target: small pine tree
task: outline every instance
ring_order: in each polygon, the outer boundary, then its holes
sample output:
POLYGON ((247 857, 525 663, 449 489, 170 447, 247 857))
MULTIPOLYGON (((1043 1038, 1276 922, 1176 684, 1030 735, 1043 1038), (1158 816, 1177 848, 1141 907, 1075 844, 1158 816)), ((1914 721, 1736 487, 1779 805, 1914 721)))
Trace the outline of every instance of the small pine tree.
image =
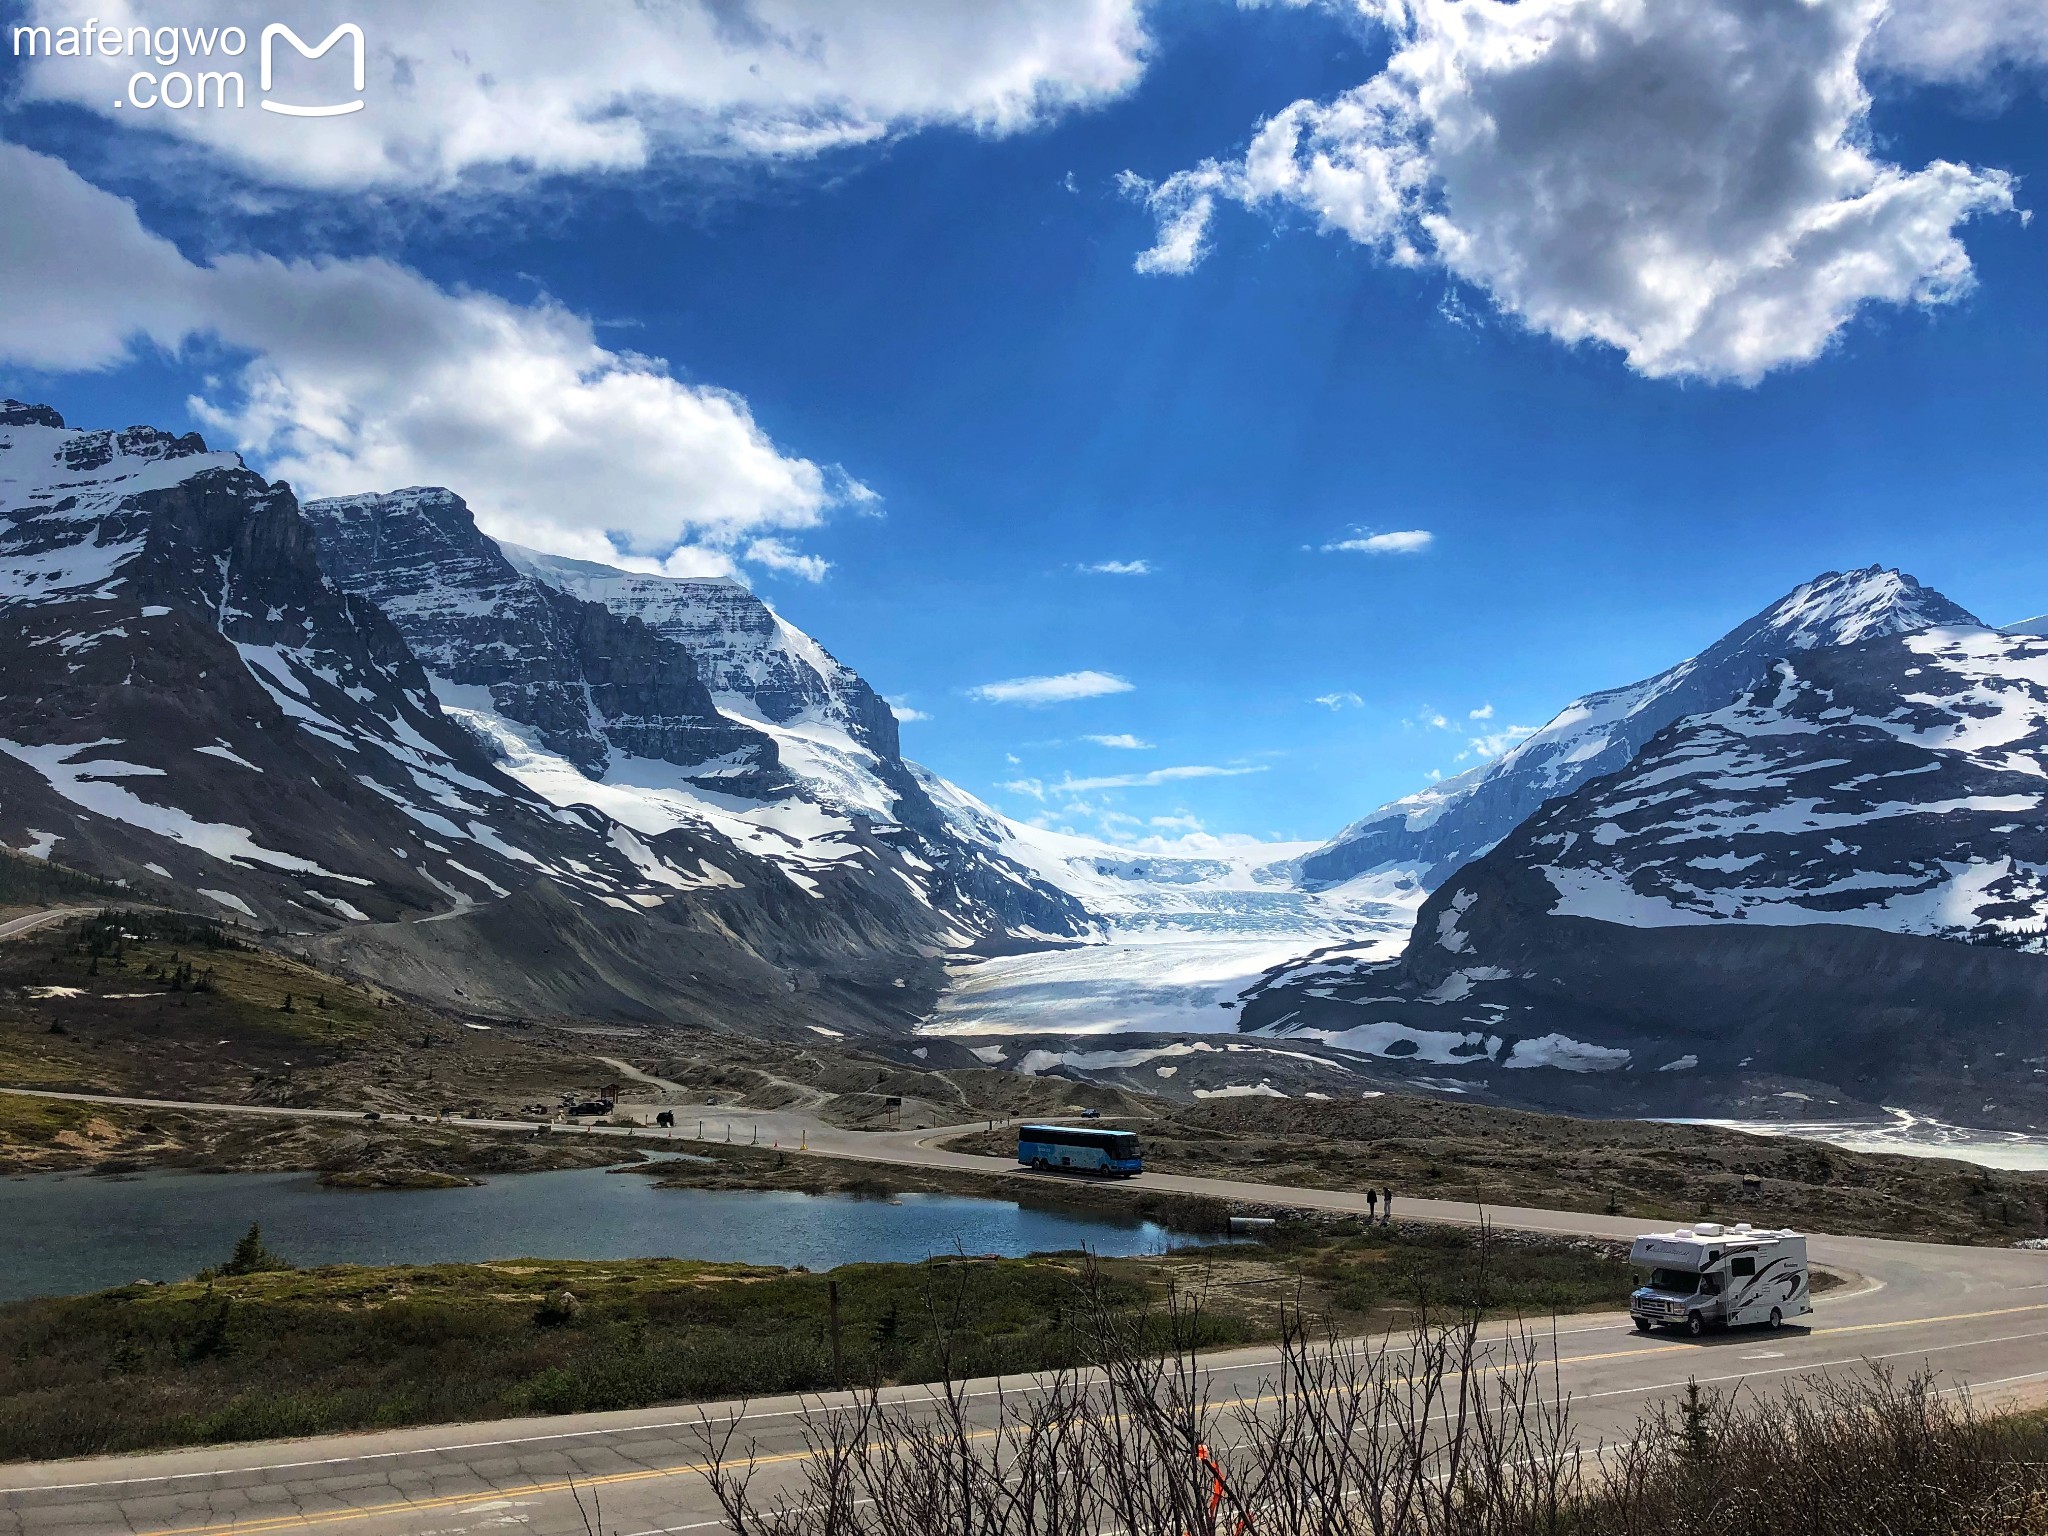
POLYGON ((285 992, 281 1007, 281 1011, 289 1013, 294 1012, 294 1000, 292 992, 285 992))
POLYGON ((217 1273, 233 1276, 294 1269, 294 1265, 268 1249, 263 1240, 259 1224, 253 1224, 238 1242, 230 1258, 217 1273))
POLYGON ((1714 1438, 1711 1406, 1696 1379, 1689 1379, 1679 1407, 1680 1420, 1679 1431, 1684 1453, 1689 1460, 1698 1465, 1705 1466, 1711 1458, 1714 1438))

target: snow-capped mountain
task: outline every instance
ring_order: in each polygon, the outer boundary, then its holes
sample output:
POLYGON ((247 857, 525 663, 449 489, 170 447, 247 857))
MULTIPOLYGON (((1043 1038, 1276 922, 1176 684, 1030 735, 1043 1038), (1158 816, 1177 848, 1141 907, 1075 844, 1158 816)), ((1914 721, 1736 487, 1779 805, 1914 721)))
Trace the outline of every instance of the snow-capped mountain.
POLYGON ((901 756, 897 720, 883 699, 854 671, 837 660, 823 646, 778 615, 747 587, 733 580, 645 575, 505 544, 502 551, 518 567, 554 587, 645 623, 653 632, 681 645, 693 657, 704 683, 727 714, 790 728, 811 724, 835 727, 885 760, 901 756))
POLYGON ((2048 902, 2048 640, 1978 629, 1937 628, 1856 646, 1811 652, 1779 664, 1768 682, 1721 709, 1690 717, 1659 736, 1628 765, 1534 819, 1502 851, 1537 868, 1557 895, 1550 912, 1645 928, 1733 921, 1779 925, 1836 923, 1976 941, 2040 932, 2048 902))
POLYGON ((819 1021, 898 1033, 929 1004, 947 948, 1002 927, 961 893, 976 874, 1018 885, 1056 919, 1079 910, 1020 871, 1000 872, 952 849, 967 878, 935 875, 904 828, 843 821, 858 834, 827 856, 828 814, 775 766, 772 739, 715 709, 685 652, 640 624, 540 585, 456 538, 446 568, 421 554, 468 522, 453 498, 418 497, 409 514, 370 519, 385 581, 416 598, 397 625, 364 593, 347 591, 321 568, 322 545, 291 491, 187 435, 70 431, 53 409, 0 405, 0 840, 119 881, 152 900, 203 904, 423 995, 474 1009, 688 1020, 774 1031, 819 1021), (614 774, 643 769, 680 812, 651 817, 646 795, 588 778, 567 751, 614 774), (531 636, 491 633, 483 606, 464 607, 463 579, 534 620, 531 636), (535 762, 594 792, 550 795, 533 786, 535 762), (724 765, 760 800, 702 787, 724 765), (438 674, 422 666, 403 629, 416 628, 438 674), (580 720, 553 707, 580 694, 588 702, 580 720))
POLYGON ((1526 820, 1542 804, 1626 763, 1656 732, 1685 715, 1716 708, 1764 679, 1779 658, 1941 624, 1978 626, 1975 616, 1901 572, 1876 567, 1845 573, 1828 573, 1804 584, 1697 655, 1647 680, 1575 699, 1544 727, 1482 766, 1379 808, 1300 861, 1300 878, 1314 888, 1369 875, 1388 879, 1409 876, 1430 891, 1526 820))
POLYGON ((289 487, 270 485, 230 455, 141 426, 117 433, 68 431, 55 411, 10 401, 0 406, 0 634, 6 685, 0 699, 0 818, 12 843, 149 884, 186 884, 223 909, 285 928, 462 908, 499 897, 537 868, 573 887, 608 895, 646 885, 638 870, 578 824, 566 824, 496 770, 471 737, 443 716, 404 641, 373 607, 326 582, 289 487))
POLYGON ((644 838, 682 831, 727 841, 775 867, 799 889, 817 894, 823 881, 866 883, 874 900, 924 908, 903 930, 946 947, 1088 933, 1091 919, 1076 901, 989 845, 955 838, 899 752, 895 716, 866 682, 738 583, 638 575, 495 543, 479 531, 467 506, 447 489, 415 488, 308 503, 327 570, 337 583, 370 599, 395 623, 426 668, 441 706, 471 729, 512 777, 557 806, 594 808, 644 838))
POLYGON ((476 526, 467 506, 451 492, 437 488, 412 488, 384 495, 362 495, 305 502, 303 510, 319 535, 322 565, 341 587, 368 595, 399 628, 440 691, 453 699, 479 689, 497 714, 533 729, 539 741, 591 774, 602 775, 616 753, 653 759, 684 769, 692 781, 737 792, 760 792, 783 783, 773 742, 719 713, 688 651, 596 603, 582 601, 515 568, 476 526))
POLYGON ((1475 1089, 1616 1110, 1766 1100, 1933 1104, 1986 1125, 2048 1118, 2048 1063, 2038 1028, 2048 988, 2048 640, 1953 623, 1796 652, 1738 698, 1667 726, 1625 764, 1545 806, 1431 896, 1399 961, 1366 966, 1331 957, 1276 973, 1244 1011, 1246 1028, 1405 1060, 1475 1089), (1516 1068, 1565 1068, 1540 1087, 1516 1068))
POLYGON ((540 583, 602 606, 688 651, 719 712, 773 740, 781 762, 808 800, 830 808, 841 818, 860 816, 881 823, 930 823, 934 816, 901 758, 898 721, 884 700, 860 676, 737 581, 635 573, 504 544, 506 557, 540 583))

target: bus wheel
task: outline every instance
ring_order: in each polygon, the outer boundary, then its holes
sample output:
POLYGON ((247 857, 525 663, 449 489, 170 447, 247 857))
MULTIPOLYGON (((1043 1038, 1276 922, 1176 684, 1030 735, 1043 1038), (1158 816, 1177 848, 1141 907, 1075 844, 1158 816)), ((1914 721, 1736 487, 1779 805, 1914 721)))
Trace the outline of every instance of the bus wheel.
POLYGON ((1781 1328, 1783 1323, 1783 1315, 1780 1308, 1773 1307, 1769 1315, 1768 1326, 1771 1330, 1777 1330, 1781 1328))
POLYGON ((1642 1316, 1636 1316, 1633 1320, 1637 1332, 1646 1333, 1651 1331, 1653 1325, 1650 1318, 1642 1316))
POLYGON ((1690 1312, 1687 1317, 1687 1329, 1689 1334, 1695 1337, 1701 1336, 1705 1331, 1706 1325, 1703 1316, 1697 1312, 1690 1312))

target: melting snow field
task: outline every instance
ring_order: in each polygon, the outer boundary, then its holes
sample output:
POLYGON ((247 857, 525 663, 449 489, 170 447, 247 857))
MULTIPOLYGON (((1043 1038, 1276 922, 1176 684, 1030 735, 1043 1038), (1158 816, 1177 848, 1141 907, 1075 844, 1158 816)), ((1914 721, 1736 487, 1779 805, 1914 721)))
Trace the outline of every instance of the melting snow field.
MULTIPOLYGON (((1094 945, 956 964, 952 986, 920 1033, 954 1036, 1066 1035, 1075 1037, 1139 1032, 1208 1033, 1235 1031, 1241 994, 1271 968, 1331 942, 1329 935, 1206 936, 1159 933, 1094 945)), ((1408 933, 1405 924, 1391 924, 1382 947, 1388 957, 1398 952, 1408 933)))
POLYGON ((1988 1167, 2012 1170, 2048 1170, 2048 1136, 1956 1126, 1893 1108, 1891 1123, 1757 1121, 1726 1119, 1675 1120, 1669 1123, 1711 1125, 1758 1135, 1785 1136, 1828 1143, 1849 1151, 1955 1159, 1988 1167))

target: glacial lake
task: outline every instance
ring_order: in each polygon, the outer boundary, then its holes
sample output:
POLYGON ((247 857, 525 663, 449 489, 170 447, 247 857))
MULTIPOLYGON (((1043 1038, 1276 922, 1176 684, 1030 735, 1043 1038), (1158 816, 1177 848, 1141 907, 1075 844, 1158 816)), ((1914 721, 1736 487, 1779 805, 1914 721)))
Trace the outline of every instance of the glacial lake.
POLYGON ((442 1190, 372 1192, 327 1190, 306 1173, 214 1174, 159 1172, 113 1177, 67 1174, 0 1179, 0 1230, 7 1234, 8 1259, 0 1265, 0 1301, 92 1291, 141 1279, 178 1280, 225 1259, 252 1222, 261 1224, 267 1246, 299 1265, 463 1262, 526 1256, 587 1259, 675 1257, 826 1269, 848 1262, 911 1261, 952 1252, 1009 1255, 1086 1248, 1105 1256, 1142 1255, 1210 1240, 1099 1212, 1022 1206, 1005 1200, 910 1193, 889 1199, 767 1191, 659 1189, 646 1176, 584 1169, 493 1177, 480 1186, 442 1190))

